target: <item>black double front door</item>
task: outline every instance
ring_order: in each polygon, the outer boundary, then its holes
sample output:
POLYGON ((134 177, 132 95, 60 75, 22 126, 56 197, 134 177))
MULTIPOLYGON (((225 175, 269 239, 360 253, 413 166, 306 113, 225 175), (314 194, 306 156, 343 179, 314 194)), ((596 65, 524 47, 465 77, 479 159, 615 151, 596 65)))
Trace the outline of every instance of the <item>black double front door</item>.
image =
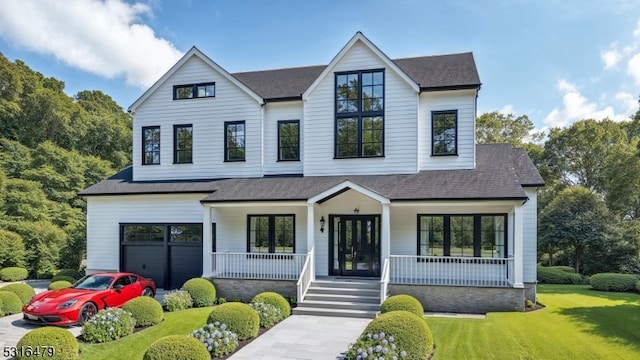
POLYGON ((332 260, 330 267, 330 274, 338 276, 352 276, 375 277, 380 276, 380 217, 377 215, 330 215, 330 257, 332 260))

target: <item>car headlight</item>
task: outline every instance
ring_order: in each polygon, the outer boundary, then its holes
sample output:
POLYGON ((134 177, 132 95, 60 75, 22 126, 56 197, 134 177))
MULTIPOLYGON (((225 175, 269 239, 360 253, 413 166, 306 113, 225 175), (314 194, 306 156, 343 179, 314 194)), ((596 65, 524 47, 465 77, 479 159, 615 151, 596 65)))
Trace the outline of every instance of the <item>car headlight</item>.
POLYGON ((74 300, 69 300, 65 302, 58 307, 58 309, 65 309, 70 307, 74 305, 78 300, 76 299, 72 299, 74 300))

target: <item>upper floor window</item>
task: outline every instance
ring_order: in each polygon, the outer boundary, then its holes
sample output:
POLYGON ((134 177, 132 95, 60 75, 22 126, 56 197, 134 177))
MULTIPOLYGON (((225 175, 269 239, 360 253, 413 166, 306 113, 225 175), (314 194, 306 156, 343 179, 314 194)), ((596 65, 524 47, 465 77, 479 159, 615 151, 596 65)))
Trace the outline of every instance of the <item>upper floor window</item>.
POLYGON ((248 224, 247 251, 259 253, 295 253, 295 215, 248 215, 248 224))
POLYGON ((193 84, 175 85, 173 88, 173 96, 174 100, 211 97, 215 97, 215 82, 209 83, 193 84))
POLYGON ((150 127, 142 127, 142 153, 142 165, 156 165, 160 164, 160 126, 152 126, 150 127))
POLYGON ((336 119, 335 128, 335 158, 371 157, 384 156, 384 70, 368 70, 345 73, 336 73, 335 104, 336 119))
POLYGON ((224 122, 225 132, 225 161, 245 161, 245 121, 224 122))
POLYGON ((192 163, 193 143, 193 129, 191 123, 186 125, 174 125, 174 163, 192 163))
POLYGON ((452 110, 448 111, 432 111, 432 155, 457 155, 457 110, 452 110))
POLYGON ((299 120, 288 120, 284 121, 278 121, 278 160, 283 161, 300 160, 300 147, 299 136, 300 138, 299 124, 299 120))

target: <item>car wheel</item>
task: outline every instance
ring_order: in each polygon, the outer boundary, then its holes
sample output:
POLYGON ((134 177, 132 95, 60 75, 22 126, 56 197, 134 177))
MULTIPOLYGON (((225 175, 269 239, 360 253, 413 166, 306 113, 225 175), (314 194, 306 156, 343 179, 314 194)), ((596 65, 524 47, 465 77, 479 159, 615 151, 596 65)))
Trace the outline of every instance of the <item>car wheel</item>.
POLYGON ((78 325, 82 325, 94 316, 98 311, 96 305, 93 303, 89 302, 85 304, 84 304, 80 311, 78 319, 78 325))
POLYGON ((142 292, 142 296, 145 296, 154 297, 154 293, 152 289, 149 287, 145 287, 142 292))

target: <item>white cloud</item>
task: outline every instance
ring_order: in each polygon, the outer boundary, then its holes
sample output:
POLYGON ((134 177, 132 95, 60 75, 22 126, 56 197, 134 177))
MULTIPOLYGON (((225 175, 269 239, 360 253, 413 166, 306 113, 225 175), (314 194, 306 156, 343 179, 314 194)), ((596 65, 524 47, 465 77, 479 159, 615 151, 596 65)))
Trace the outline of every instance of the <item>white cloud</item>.
POLYGON ((512 104, 508 104, 499 109, 498 111, 503 114, 513 114, 514 112, 514 108, 512 104))
POLYGON ((619 92, 614 96, 614 100, 620 103, 623 108, 626 115, 630 116, 635 113, 638 109, 638 98, 633 94, 626 92, 619 92))
POLYGON ((544 120, 545 128, 558 127, 562 127, 567 126, 578 120, 589 119, 601 120, 605 118, 617 121, 628 120, 630 115, 637 109, 637 105, 631 106, 630 100, 631 94, 621 92, 615 95, 614 99, 624 105, 624 113, 617 113, 612 106, 607 106, 602 108, 595 102, 591 101, 581 94, 577 86, 563 79, 558 81, 557 87, 563 94, 563 108, 560 109, 556 108, 549 113, 544 120))
POLYGON ((640 52, 629 59, 628 64, 627 72, 632 76, 633 76, 637 84, 640 84, 640 52))
POLYGON ((614 50, 605 51, 601 52, 601 58, 605 65, 605 69, 611 69, 615 67, 621 59, 622 58, 622 54, 618 51, 614 49, 614 50))
POLYGON ((142 3, 127 3, 122 0, 72 0, 58 1, 36 0, 5 1, 0 8, 0 34, 14 44, 42 54, 51 55, 70 66, 108 78, 123 76, 128 84, 144 88, 150 86, 172 66, 182 54, 168 41, 155 35, 153 29, 142 23, 141 17, 152 15, 150 6, 142 3))
POLYGON ((636 29, 634 30, 633 35, 636 37, 640 37, 640 19, 638 22, 638 25, 636 29))

